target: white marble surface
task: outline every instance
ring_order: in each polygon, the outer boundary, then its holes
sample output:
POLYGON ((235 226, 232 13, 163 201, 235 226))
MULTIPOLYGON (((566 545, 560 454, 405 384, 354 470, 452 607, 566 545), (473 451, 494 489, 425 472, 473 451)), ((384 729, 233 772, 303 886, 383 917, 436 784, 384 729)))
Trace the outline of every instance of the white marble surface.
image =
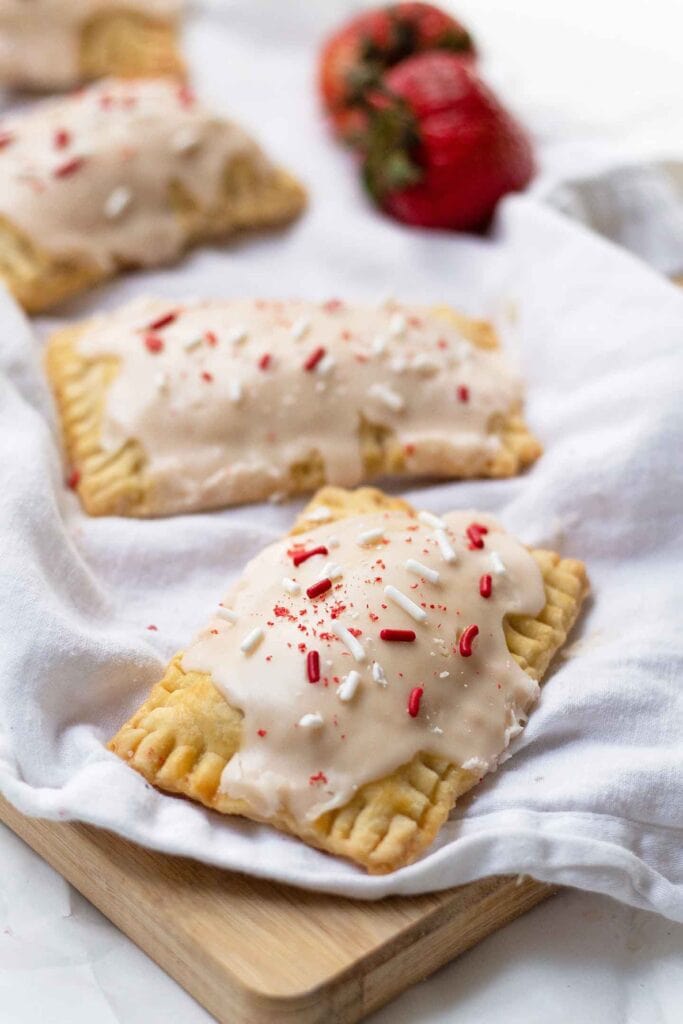
MULTIPOLYGON (((566 892, 531 912, 372 1017, 373 1024, 462 1024, 504 1020, 506 1024, 569 1023, 591 1020, 604 1024, 676 1024, 683 1017, 683 926, 590 894, 566 892)), ((501 86, 513 83, 518 105, 534 110, 536 124, 546 124, 546 141, 556 167, 564 128, 572 123, 576 136, 603 134, 616 142, 635 130, 645 140, 653 128, 682 123, 680 40, 683 35, 683 4, 678 0, 580 0, 567 5, 541 0, 463 0, 455 6, 486 42, 487 62, 501 86)), ((4 1024, 160 1024, 167 1021, 207 1024, 209 1016, 154 964, 9 831, 0 826, 0 1021, 4 1024)))

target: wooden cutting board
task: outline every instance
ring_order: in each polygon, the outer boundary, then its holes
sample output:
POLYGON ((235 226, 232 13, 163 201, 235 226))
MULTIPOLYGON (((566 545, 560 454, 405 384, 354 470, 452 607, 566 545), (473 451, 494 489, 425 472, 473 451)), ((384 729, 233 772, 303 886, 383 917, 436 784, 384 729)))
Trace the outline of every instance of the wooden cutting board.
POLYGON ((374 903, 312 893, 220 870, 186 859, 167 856, 137 846, 111 834, 89 826, 48 822, 24 817, 0 797, 0 818, 139 946, 223 1024, 353 1024, 557 890, 529 878, 496 877, 434 894, 386 899, 374 903))

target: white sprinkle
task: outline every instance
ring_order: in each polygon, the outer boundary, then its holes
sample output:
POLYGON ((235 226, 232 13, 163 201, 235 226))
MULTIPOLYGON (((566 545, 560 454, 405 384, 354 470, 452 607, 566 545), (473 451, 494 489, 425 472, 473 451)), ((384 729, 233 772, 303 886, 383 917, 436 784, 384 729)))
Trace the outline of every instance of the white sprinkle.
POLYGON ((489 555, 489 559, 492 571, 497 575, 505 574, 507 570, 505 565, 499 553, 495 551, 491 551, 489 555))
POLYGON ((343 642, 357 662, 361 663, 366 660, 366 653, 363 647, 347 628, 342 625, 338 620, 334 620, 331 627, 336 636, 343 642))
POLYGON ((435 725, 430 727, 430 731, 434 734, 438 735, 442 735, 443 733, 443 729, 438 726, 435 725))
POLYGON ((474 346, 469 342, 464 339, 459 339, 452 348, 452 353, 456 358, 462 361, 471 357, 474 352, 474 346))
POLYGON ((412 369, 424 376, 432 376, 439 371, 439 364, 425 353, 420 353, 413 358, 411 365, 412 369))
POLYGON ((155 386, 157 391, 161 393, 167 391, 169 386, 169 376, 167 372, 161 370, 155 377, 155 386))
POLYGON ((445 530, 441 529, 437 529, 435 532, 435 537, 442 556, 445 561, 449 563, 454 563, 457 559, 457 554, 450 542, 445 530))
POLYGON ((393 337, 397 337, 403 334, 407 327, 407 320, 404 314, 397 312, 392 315, 388 326, 389 334, 393 337))
POLYGON ((435 584, 439 582, 440 578, 439 572, 426 566, 415 559, 406 559, 405 566, 408 571, 414 574, 425 578, 430 582, 435 584))
POLYGON ((229 382, 228 389, 229 400, 234 403, 239 403, 243 395, 243 390, 241 382, 238 380, 233 380, 229 382))
POLYGON ((345 678, 338 688, 337 693, 339 699, 344 702, 348 702, 352 700, 355 695, 361 679, 360 675, 356 670, 352 670, 345 678))
POLYGON ((230 330, 226 336, 225 339, 228 344, 235 346, 240 344, 246 340, 248 336, 248 332, 246 327, 242 325, 237 325, 230 330))
POLYGON ((336 360, 331 355, 327 354, 321 358, 315 368, 315 372, 322 376, 326 376, 333 370, 336 365, 336 360))
POLYGON ((292 579, 285 576, 282 581, 283 588, 291 595, 296 596, 301 593, 301 587, 299 583, 292 579))
POLYGON ((175 132, 171 141, 171 149, 176 153, 183 154, 191 152, 199 146, 201 140, 199 131, 193 126, 187 125, 179 129, 175 132))
POLYGON ((371 343, 371 352, 375 355, 380 355, 385 352, 387 344, 387 339, 381 335, 377 335, 371 343))
POLYGON ((447 671, 442 671, 439 676, 441 679, 449 677, 449 672, 447 671))
POLYGON ((216 616, 229 622, 235 624, 238 620, 238 616, 233 610, 220 605, 219 606, 216 611, 216 616))
POLYGON ((252 631, 245 636, 240 645, 240 649, 243 653, 250 654, 255 650, 264 638, 264 630, 260 627, 255 627, 252 631))
POLYGON ((325 579, 336 580, 343 576, 343 571, 342 567, 335 563, 329 562, 323 567, 320 579, 325 579))
POLYGON ((293 324, 290 330, 290 334, 294 341, 301 341, 310 329, 311 325, 310 319, 306 317, 301 317, 293 324))
POLYGON ((201 337, 197 337, 188 340, 183 343, 183 349, 188 352, 192 351, 198 348, 202 343, 203 339, 201 337))
POLYGON ((305 518, 307 522, 327 522, 332 516, 332 511, 327 505, 319 505, 306 515, 305 518))
POLYGON ((107 219, 115 220, 123 214, 130 204, 132 200, 132 193, 129 188, 123 186, 119 186, 110 193, 104 205, 104 212, 107 219))
POLYGON ((336 536, 332 536, 327 539, 326 544, 329 549, 335 549, 339 547, 340 543, 339 539, 336 536))
POLYGON ((315 712, 316 713, 309 713, 302 716, 298 723, 298 726, 305 729, 316 730, 321 728, 324 723, 324 719, 319 713, 315 712))
POLYGON ((426 612, 395 587, 391 585, 387 585, 384 589, 385 596, 396 604, 409 614, 412 618, 419 622, 424 622, 427 618, 426 612))
POLYGON ((387 684, 386 676, 382 667, 376 660, 372 665, 372 679, 379 685, 385 687, 387 684))
POLYGON ((373 544, 384 538, 384 532, 383 528, 376 528, 364 532, 359 535, 357 539, 358 546, 364 546, 373 544))
POLYGON ((402 356, 397 356, 391 360, 390 364, 390 368, 393 372, 398 374, 403 373, 406 369, 408 364, 406 359, 402 356))
POLYGON ((445 529, 446 525, 445 521, 439 517, 427 511, 420 511, 418 514, 418 521, 424 525, 434 529, 445 529))
POLYGON ((384 385, 377 383, 371 386, 368 391, 369 396, 378 400, 393 411, 398 412, 404 409, 405 405, 404 401, 401 395, 384 385))

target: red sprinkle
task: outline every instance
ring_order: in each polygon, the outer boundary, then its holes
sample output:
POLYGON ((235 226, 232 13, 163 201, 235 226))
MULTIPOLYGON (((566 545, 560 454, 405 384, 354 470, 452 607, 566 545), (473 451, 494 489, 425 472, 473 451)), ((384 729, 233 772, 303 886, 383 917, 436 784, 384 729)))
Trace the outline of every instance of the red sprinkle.
POLYGON ((308 679, 310 683, 317 683, 320 679, 320 660, 318 651, 313 650, 308 652, 306 662, 308 679))
POLYGON ((320 346, 312 352, 306 360, 303 365, 304 370, 310 372, 314 370, 318 363, 322 360, 326 353, 325 347, 320 346))
POLYGON ((178 99, 181 105, 187 107, 193 106, 196 101, 196 97, 194 91, 187 85, 182 85, 178 90, 178 99))
POLYGON ((484 546, 483 535, 488 533, 488 527, 475 523, 471 523, 466 530, 466 534, 470 541, 470 549, 482 549, 484 546))
POLYGON ((489 574, 485 574, 480 578, 479 585, 479 591, 482 598, 490 598, 492 591, 492 576, 489 574))
POLYGON ((206 382, 212 382, 214 379, 213 375, 210 372, 206 371, 202 371, 201 375, 202 379, 206 382))
POLYGON ((463 385, 459 385, 457 389, 457 394, 458 400, 466 404, 469 400, 470 395, 468 386, 463 385))
POLYGON ((468 657, 472 655, 472 643, 479 633, 479 628, 475 623, 466 627, 461 636, 459 642, 459 652, 462 657, 468 657))
POLYGON ((418 717, 421 701, 424 692, 424 688, 421 686, 417 686, 410 691, 407 707, 408 713, 412 718, 418 717))
POLYGON ((150 334, 145 337, 144 341, 145 345, 149 352, 156 354, 160 353, 164 347, 164 343, 162 339, 152 334, 150 334))
POLYGON ((401 629, 385 628, 380 631, 380 638, 385 641, 398 642, 413 642, 416 638, 416 634, 413 630, 405 629, 401 629))
POLYGON ((328 578, 324 578, 308 588, 306 592, 309 598, 315 598, 331 589, 332 585, 332 581, 328 578))
POLYGON ((264 353, 259 360, 258 365, 261 370, 267 370, 271 362, 271 357, 270 353, 264 353))
POLYGON ((151 331, 159 330, 169 325, 175 321, 178 316, 178 312, 170 312, 161 316, 150 324, 147 329, 151 331))
POLYGON ((86 160, 82 157, 75 157, 70 160, 62 164, 55 169, 52 175, 57 178, 65 178, 77 172, 84 164, 86 160))
POLYGON ((318 773, 309 777, 309 784, 315 784, 319 782, 324 783, 328 782, 327 776, 320 770, 318 773))
POLYGON ((307 551, 296 551, 292 556, 294 566, 297 567, 314 555, 329 555, 328 548, 322 545, 307 551))
POLYGON ((266 736, 267 734, 267 730, 261 728, 257 730, 257 735, 262 738, 266 736))
POLYGON ((343 305, 343 301, 337 298, 332 298, 323 303, 323 308, 326 312, 331 313, 336 311, 340 309, 343 305))
POLYGON ((2 131, 0 134, 0 149, 4 149, 14 141, 14 133, 7 131, 2 131))
POLYGON ((75 490, 79 483, 81 479, 81 472, 78 468, 74 468, 71 472, 67 480, 67 484, 70 489, 75 490))
POLYGON ((147 630, 150 631, 158 631, 158 627, 155 624, 151 624, 147 626, 147 630))
POLYGON ((209 344, 214 347, 218 344, 218 339, 216 333, 210 330, 206 330, 205 335, 206 339, 209 344))
POLYGON ((71 136, 70 132, 64 129, 57 129, 54 134, 54 146, 58 149, 64 149, 71 143, 71 136))

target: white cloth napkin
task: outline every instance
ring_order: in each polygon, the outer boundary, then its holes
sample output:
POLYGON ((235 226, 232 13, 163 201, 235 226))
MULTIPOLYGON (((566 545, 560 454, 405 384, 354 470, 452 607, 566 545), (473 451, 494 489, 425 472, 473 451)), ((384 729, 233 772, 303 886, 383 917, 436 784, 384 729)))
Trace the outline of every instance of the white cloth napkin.
POLYGON ((308 887, 366 898, 443 888, 495 873, 523 871, 543 880, 592 889, 681 920, 683 908, 680 585, 683 419, 681 400, 683 295, 639 261, 528 197, 505 203, 497 235, 489 241, 407 230, 374 213, 363 198, 347 155, 330 143, 314 108, 311 56, 321 29, 312 5, 292 5, 286 31, 253 16, 245 3, 232 19, 196 24, 192 39, 201 89, 256 129, 270 149, 310 183, 311 211, 289 231, 194 254, 178 268, 131 276, 70 305, 65 318, 116 305, 135 295, 259 295, 379 299, 388 291, 409 302, 449 301, 472 313, 498 316, 508 351, 517 354, 528 383, 528 418, 547 448, 542 460, 523 478, 411 488, 407 498, 438 513, 460 505, 494 512, 529 544, 551 546, 588 562, 594 594, 563 659, 558 659, 512 758, 460 805, 430 852, 413 867, 376 879, 263 826, 211 814, 198 806, 157 792, 102 746, 158 679, 166 659, 198 629, 247 558, 288 528, 300 505, 251 507, 161 521, 89 520, 64 486, 52 410, 40 370, 39 344, 10 300, 0 297, 0 790, 25 813, 96 823, 152 847, 308 887))

